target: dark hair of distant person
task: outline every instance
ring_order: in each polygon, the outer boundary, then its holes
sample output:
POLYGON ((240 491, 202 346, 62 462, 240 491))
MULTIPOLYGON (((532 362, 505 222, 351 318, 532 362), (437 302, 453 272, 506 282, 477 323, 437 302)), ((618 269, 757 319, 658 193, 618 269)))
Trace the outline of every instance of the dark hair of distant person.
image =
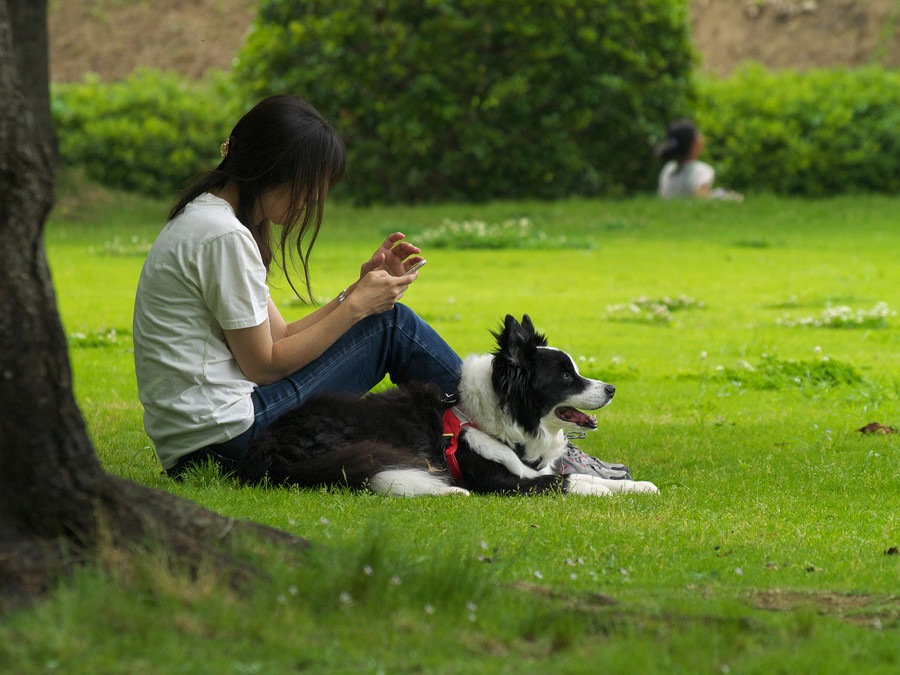
POLYGON ((662 162, 674 161, 682 163, 688 160, 695 148, 695 144, 699 136, 698 129, 692 121, 687 119, 679 119, 668 125, 666 139, 655 146, 654 151, 655 156, 662 162))

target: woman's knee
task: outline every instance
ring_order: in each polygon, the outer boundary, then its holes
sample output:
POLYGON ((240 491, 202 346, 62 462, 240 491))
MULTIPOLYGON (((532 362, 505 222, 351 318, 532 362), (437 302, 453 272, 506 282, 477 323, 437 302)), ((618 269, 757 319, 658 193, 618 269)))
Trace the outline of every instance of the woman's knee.
POLYGON ((393 312, 395 325, 402 328, 415 327, 423 324, 424 322, 414 310, 401 303, 397 303, 394 307, 393 312))

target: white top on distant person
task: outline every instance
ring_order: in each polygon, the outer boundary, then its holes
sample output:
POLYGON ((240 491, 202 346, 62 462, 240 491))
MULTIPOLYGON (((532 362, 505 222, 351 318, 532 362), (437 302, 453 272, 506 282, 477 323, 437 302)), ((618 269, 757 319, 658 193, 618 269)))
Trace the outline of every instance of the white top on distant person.
POLYGON ((661 197, 668 199, 677 197, 726 199, 742 201, 744 197, 738 193, 722 189, 714 189, 715 171, 713 167, 698 159, 705 147, 705 139, 693 122, 687 119, 680 119, 673 122, 668 126, 666 139, 655 147, 654 154, 664 164, 659 176, 658 193, 661 197))

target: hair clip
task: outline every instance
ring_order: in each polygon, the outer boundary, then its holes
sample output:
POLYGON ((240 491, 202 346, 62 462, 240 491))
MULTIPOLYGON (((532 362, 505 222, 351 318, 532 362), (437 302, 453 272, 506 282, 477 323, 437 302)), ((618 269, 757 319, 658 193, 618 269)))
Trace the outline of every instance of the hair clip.
POLYGON ((231 135, 220 145, 220 153, 223 158, 229 154, 231 147, 231 135))

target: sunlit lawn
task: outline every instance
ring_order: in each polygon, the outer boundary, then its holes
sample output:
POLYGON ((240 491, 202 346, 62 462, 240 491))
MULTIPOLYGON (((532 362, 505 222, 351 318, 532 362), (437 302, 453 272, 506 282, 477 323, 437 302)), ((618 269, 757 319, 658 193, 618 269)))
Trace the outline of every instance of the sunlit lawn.
MULTIPOLYGON (((249 597, 234 597, 203 578, 194 585, 162 573, 117 582, 86 576, 39 608, 0 624, 0 660, 34 672, 158 672, 176 668, 189 672, 411 672, 894 672, 900 665, 900 517, 900 455, 896 434, 869 436, 856 431, 873 420, 900 429, 900 227, 900 199, 861 196, 809 201, 750 195, 745 203, 661 203, 650 199, 355 209, 333 204, 313 259, 314 293, 326 300, 355 279, 361 262, 395 229, 424 240, 454 224, 529 219, 524 249, 461 249, 438 237, 424 252, 430 263, 404 298, 463 354, 491 350, 491 333, 505 313, 529 314, 551 342, 577 356, 583 372, 616 384, 617 396, 581 447, 603 458, 628 463, 636 477, 660 485, 659 496, 435 499, 389 499, 363 494, 244 489, 208 470, 179 486, 163 478, 142 427, 130 355, 131 306, 143 253, 163 222, 166 204, 97 192, 89 201, 65 189, 47 235, 49 254, 75 371, 76 391, 101 459, 112 472, 183 495, 220 512, 285 528, 318 544, 299 568, 270 561, 271 581, 249 597), (102 597, 110 592, 122 600, 113 620, 102 597)), ((273 294, 287 317, 307 311, 280 284, 273 294)))

